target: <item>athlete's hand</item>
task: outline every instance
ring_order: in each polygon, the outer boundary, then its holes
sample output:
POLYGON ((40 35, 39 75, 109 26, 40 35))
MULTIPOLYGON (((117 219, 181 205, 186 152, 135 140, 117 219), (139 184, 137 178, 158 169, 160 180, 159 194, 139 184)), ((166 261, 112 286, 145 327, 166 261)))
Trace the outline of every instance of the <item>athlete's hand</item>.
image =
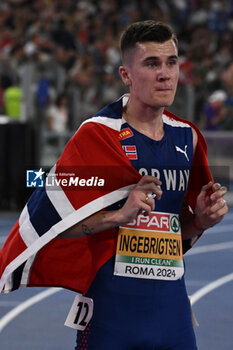
POLYGON ((228 211, 228 207, 225 200, 223 198, 227 191, 226 187, 221 185, 217 183, 209 182, 207 185, 203 186, 197 198, 196 206, 195 211, 195 223, 200 227, 204 229, 211 227, 220 222, 228 211), (212 192, 210 195, 210 191, 212 192))
POLYGON ((130 222, 139 214, 143 212, 145 216, 149 216, 150 212, 154 210, 155 206, 155 201, 152 195, 153 193, 159 201, 162 195, 162 191, 160 187, 162 182, 153 176, 149 176, 145 175, 141 179, 133 189, 130 193, 126 202, 122 208, 118 210, 119 218, 119 225, 126 224, 130 222))

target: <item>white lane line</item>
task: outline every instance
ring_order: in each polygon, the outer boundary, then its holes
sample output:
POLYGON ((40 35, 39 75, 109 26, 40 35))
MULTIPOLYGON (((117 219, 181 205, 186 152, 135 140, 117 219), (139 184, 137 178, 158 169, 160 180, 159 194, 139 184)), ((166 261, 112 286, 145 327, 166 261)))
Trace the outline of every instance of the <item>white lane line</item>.
POLYGON ((14 308, 6 314, 0 319, 0 332, 6 327, 8 323, 9 323, 17 316, 25 310, 31 306, 52 295, 62 290, 62 288, 49 288, 44 291, 39 293, 32 297, 28 299, 16 307, 14 308))
POLYGON ((228 249, 232 249, 233 247, 233 241, 227 241, 229 242, 215 243, 217 244, 204 245, 199 247, 193 248, 185 254, 185 257, 198 254, 211 252, 228 249))
MULTIPOLYGON (((215 289, 233 280, 233 273, 229 274, 216 280, 208 284, 200 289, 191 296, 190 297, 191 305, 193 305, 199 300, 207 294, 209 293, 215 289)), ((229 241, 229 242, 218 243, 216 244, 206 245, 199 247, 193 248, 188 252, 186 256, 188 256, 203 253, 212 252, 226 249, 230 249, 233 248, 233 241, 229 241)))
POLYGON ((193 305, 199 300, 207 294, 214 290, 214 289, 218 288, 223 285, 229 282, 233 281, 233 273, 231 273, 218 279, 210 283, 204 287, 200 289, 196 292, 190 297, 191 301, 191 305, 193 305))

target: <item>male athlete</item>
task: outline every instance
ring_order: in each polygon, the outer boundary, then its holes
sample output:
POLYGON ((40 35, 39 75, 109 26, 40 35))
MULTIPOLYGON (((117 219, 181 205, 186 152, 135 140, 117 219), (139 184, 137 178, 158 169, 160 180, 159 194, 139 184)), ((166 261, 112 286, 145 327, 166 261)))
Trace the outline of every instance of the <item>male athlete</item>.
MULTIPOLYGON (((67 144, 63 153, 48 175, 48 180, 52 179, 57 186, 52 190, 48 181, 33 193, 13 228, 0 252, 0 292, 8 292, 23 286, 59 286, 79 292, 94 301, 93 315, 85 330, 78 333, 76 350, 197 350, 191 319, 191 313, 184 280, 183 252, 190 248, 206 229, 221 221, 228 209, 223 197, 227 189, 213 182, 207 162, 205 141, 197 128, 191 123, 173 115, 164 109, 173 103, 179 72, 177 39, 168 26, 152 21, 134 23, 125 31, 121 39, 122 65, 119 70, 123 81, 129 88, 130 93, 104 108, 83 124, 67 144), (74 189, 66 187, 69 179, 62 177, 66 168, 69 173, 76 175, 71 178, 74 189)), ((74 322, 79 323, 78 311, 74 322)), ((83 318, 79 325, 86 323, 83 318)))
MULTIPOLYGON (((177 38, 167 25, 151 21, 145 21, 131 24, 121 37, 122 65, 119 70, 122 80, 129 88, 130 94, 100 111, 96 116, 116 118, 121 119, 121 128, 120 141, 126 155, 135 169, 143 176, 130 193, 128 198, 91 216, 62 233, 62 237, 79 237, 89 235, 115 227, 119 228, 116 255, 109 259, 98 271, 86 295, 94 300, 94 314, 85 332, 78 332, 76 349, 103 350, 193 350, 197 349, 191 318, 190 306, 187 295, 184 280, 184 270, 182 254, 182 240, 185 245, 197 239, 205 230, 221 221, 228 209, 223 197, 226 192, 225 188, 210 181, 197 188, 190 189, 190 179, 195 171, 194 167, 194 157, 202 142, 200 133, 186 121, 172 115, 163 108, 172 104, 176 90, 179 73, 177 38), (189 193, 198 190, 193 214, 189 210, 188 201, 189 193)), ((203 168, 196 177, 197 184, 207 170, 203 168)))

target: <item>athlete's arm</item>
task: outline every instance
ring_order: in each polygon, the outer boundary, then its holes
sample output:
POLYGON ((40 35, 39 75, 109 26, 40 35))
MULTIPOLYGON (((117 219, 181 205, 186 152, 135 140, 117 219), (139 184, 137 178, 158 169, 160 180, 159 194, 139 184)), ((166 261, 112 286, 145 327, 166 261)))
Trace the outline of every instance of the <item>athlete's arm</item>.
POLYGON ((130 193, 124 205, 120 209, 113 211, 100 211, 92 215, 60 234, 59 237, 66 238, 75 238, 84 236, 92 234, 112 228, 126 224, 132 221, 139 213, 144 212, 144 215, 149 215, 152 210, 154 210, 155 202, 153 198, 147 195, 149 193, 154 193, 157 199, 160 199, 162 195, 162 192, 160 188, 161 183, 156 177, 152 176, 143 176, 137 184, 130 193))
MULTIPOLYGON (((183 239, 189 239, 193 238, 202 234, 204 230, 213 226, 220 222, 228 211, 228 207, 225 200, 223 198, 227 191, 226 187, 222 186, 218 183, 214 183, 210 181, 210 182, 202 187, 200 192, 197 198, 196 205, 195 209, 193 214, 187 215, 185 219, 185 214, 181 215, 182 229, 182 235, 183 239)), ((198 137, 196 132, 193 128, 193 145, 194 153, 196 148, 198 137)), ((184 202, 184 207, 188 204, 184 202)), ((187 214, 187 208, 185 208, 186 213, 187 214)))

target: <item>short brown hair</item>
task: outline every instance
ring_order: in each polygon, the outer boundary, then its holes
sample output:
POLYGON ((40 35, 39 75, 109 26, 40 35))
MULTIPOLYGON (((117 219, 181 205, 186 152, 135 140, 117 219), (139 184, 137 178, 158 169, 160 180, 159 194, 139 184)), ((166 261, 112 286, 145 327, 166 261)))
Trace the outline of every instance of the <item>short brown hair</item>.
POLYGON ((178 49, 178 41, 176 36, 172 30, 168 25, 164 23, 151 20, 144 21, 136 22, 128 26, 124 32, 121 37, 120 43, 120 47, 122 56, 122 60, 124 60, 125 53, 136 47, 137 43, 142 42, 147 42, 149 41, 162 43, 168 40, 172 39, 178 49))

